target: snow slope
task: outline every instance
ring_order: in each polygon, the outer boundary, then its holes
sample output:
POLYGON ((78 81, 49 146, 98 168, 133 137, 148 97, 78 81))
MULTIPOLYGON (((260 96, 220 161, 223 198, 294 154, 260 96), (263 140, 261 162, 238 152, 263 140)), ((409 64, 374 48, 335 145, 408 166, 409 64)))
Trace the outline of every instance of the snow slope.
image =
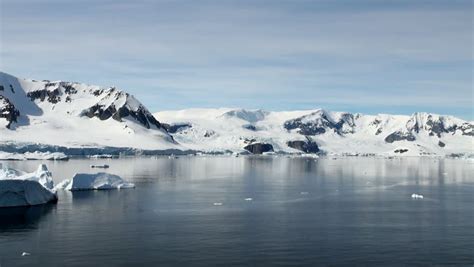
POLYGON ((76 83, 57 81, 40 81, 20 79, 0 71, 0 143, 37 143, 70 147, 124 147, 148 149, 177 149, 181 148, 147 109, 134 97, 114 87, 107 88, 76 83))
POLYGON ((193 109, 174 111, 166 111, 155 113, 168 127, 173 129, 173 137, 184 146, 197 150, 212 151, 224 151, 243 152, 248 144, 270 144, 275 152, 284 152, 295 153, 300 152, 342 155, 362 155, 366 154, 385 155, 405 155, 409 156, 428 155, 474 154, 474 148, 473 123, 450 116, 443 116, 425 113, 416 113, 411 116, 382 114, 376 115, 353 114, 345 112, 331 112, 320 109, 314 110, 278 112, 220 108, 222 109, 193 109))

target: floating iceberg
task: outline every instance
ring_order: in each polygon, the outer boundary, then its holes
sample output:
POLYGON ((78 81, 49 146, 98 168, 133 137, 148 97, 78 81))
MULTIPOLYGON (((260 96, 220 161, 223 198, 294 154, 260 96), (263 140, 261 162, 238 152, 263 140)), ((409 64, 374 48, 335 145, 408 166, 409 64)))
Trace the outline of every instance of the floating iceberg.
POLYGON ((0 207, 7 207, 26 206, 43 204, 57 201, 57 197, 55 191, 53 191, 54 184, 51 173, 50 173, 45 165, 41 164, 38 168, 36 172, 23 174, 23 172, 8 168, 0 168, 0 207))
POLYGON ((25 172, 10 168, 9 168, 5 166, 0 163, 0 180, 7 179, 13 179, 17 177, 21 176, 25 174, 25 172))
POLYGON ((120 177, 116 175, 105 173, 90 174, 82 173, 78 173, 70 180, 66 180, 58 184, 54 189, 61 189, 73 191, 88 190, 97 190, 118 189, 135 188, 135 184, 126 182, 120 177))
POLYGON ((417 194, 415 194, 415 193, 411 195, 411 198, 414 199, 422 199, 425 197, 423 195, 417 194))
POLYGON ((34 181, 38 182, 43 186, 48 189, 53 190, 54 188, 54 183, 51 172, 50 172, 45 164, 40 164, 36 171, 32 173, 23 174, 16 179, 18 179, 34 181))

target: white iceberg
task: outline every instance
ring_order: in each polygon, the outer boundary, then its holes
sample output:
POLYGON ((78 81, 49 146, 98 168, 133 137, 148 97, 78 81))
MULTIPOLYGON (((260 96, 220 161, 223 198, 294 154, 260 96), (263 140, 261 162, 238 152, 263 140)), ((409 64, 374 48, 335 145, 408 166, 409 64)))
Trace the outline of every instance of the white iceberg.
POLYGON ((54 183, 51 172, 50 172, 45 164, 40 164, 36 171, 32 173, 30 173, 24 174, 16 178, 17 179, 36 181, 46 188, 52 190, 54 189, 54 183))
POLYGON ((41 164, 38 168, 36 172, 30 173, 26 173, 16 170, 8 168, 0 168, 0 207, 5 207, 26 206, 43 204, 57 201, 57 195, 53 190, 54 184, 51 173, 50 173, 45 165, 41 164))
POLYGON ((414 199, 422 199, 425 197, 423 195, 417 194, 415 194, 415 193, 411 195, 411 198, 414 199))
POLYGON ((7 168, 9 167, 2 165, 0 162, 0 180, 7 179, 12 179, 21 176, 25 174, 25 172, 10 168, 7 168))
POLYGON ((125 181, 119 176, 111 174, 105 173, 90 174, 82 173, 78 173, 70 180, 66 180, 58 184, 54 189, 61 189, 73 191, 88 190, 96 190, 119 189, 123 189, 134 188, 135 186, 133 183, 129 183, 125 181))

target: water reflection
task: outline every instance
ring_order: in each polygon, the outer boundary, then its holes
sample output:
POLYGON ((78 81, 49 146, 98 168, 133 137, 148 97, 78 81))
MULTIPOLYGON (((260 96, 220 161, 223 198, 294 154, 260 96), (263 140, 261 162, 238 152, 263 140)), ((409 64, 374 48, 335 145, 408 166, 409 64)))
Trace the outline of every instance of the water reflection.
MULTIPOLYGON (((39 260, 40 265, 60 265, 65 262, 75 265, 90 265, 90 261, 98 265, 202 265, 271 265, 280 264, 313 266, 318 265, 365 265, 363 259, 371 258, 374 264, 393 262, 408 265, 464 264, 473 262, 474 222, 473 194, 474 190, 473 164, 462 160, 418 158, 394 159, 360 158, 324 159, 295 159, 283 157, 183 157, 173 159, 163 158, 154 159, 74 160, 67 162, 45 162, 53 173, 56 183, 78 172, 97 172, 89 164, 109 164, 107 172, 118 174, 136 184, 136 188, 129 190, 103 191, 59 192, 59 200, 54 212, 48 212, 32 223, 11 219, 16 228, 35 229, 23 233, 3 228, 0 240, 0 264, 7 266, 16 263, 17 259, 13 255, 20 255, 21 251, 30 251, 39 258, 30 257, 25 260, 39 260), (422 201, 411 199, 410 195, 415 192, 426 196, 422 201), (213 206, 214 202, 222 202, 223 206, 213 206)), ((39 162, 9 162, 10 166, 29 171, 35 170, 39 162)))
POLYGON ((21 229, 36 229, 39 221, 45 216, 46 216, 54 209, 55 205, 50 203, 50 204, 39 205, 35 206, 0 208, 0 231, 5 231, 21 229))

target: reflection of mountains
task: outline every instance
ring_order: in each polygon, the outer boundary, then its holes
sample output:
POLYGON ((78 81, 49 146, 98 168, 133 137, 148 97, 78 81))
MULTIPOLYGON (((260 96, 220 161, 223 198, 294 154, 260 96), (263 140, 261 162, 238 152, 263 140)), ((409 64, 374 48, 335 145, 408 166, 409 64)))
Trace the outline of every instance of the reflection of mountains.
POLYGON ((0 231, 17 229, 20 230, 35 229, 37 228, 37 224, 43 216, 47 215, 55 206, 54 204, 45 204, 43 205, 32 206, 16 207, 4 208, 0 208, 0 231))
POLYGON ((133 182, 133 177, 139 176, 151 182, 158 180, 168 180, 182 179, 197 180, 220 179, 235 176, 255 175, 259 177, 276 177, 280 176, 295 177, 311 177, 331 180, 344 178, 344 180, 365 184, 368 180, 381 184, 407 182, 418 184, 440 184, 473 183, 472 172, 472 166, 462 160, 431 158, 421 158, 417 157, 388 159, 367 157, 325 158, 315 159, 276 157, 255 157, 250 156, 237 158, 229 157, 183 157, 171 160, 166 158, 137 160, 133 161, 122 160, 119 164, 113 164, 114 171, 121 174, 133 182), (215 164, 217 158, 220 164, 215 164))

